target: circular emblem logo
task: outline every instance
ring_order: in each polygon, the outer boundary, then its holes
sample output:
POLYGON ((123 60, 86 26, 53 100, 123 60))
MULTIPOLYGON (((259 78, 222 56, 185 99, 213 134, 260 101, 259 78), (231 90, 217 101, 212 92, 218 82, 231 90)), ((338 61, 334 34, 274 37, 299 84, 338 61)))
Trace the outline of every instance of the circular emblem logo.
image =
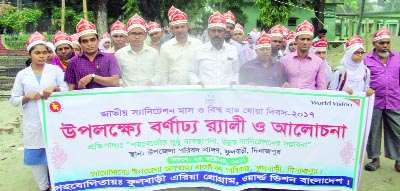
POLYGON ((61 111, 62 109, 61 103, 57 101, 52 101, 49 105, 49 109, 52 113, 53 112, 57 113, 61 111))

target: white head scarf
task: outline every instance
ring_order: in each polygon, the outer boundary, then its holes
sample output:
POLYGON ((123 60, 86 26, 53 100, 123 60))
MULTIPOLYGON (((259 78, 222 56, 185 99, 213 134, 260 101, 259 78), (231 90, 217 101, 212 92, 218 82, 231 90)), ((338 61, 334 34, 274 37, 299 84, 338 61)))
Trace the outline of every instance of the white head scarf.
POLYGON ((55 50, 54 44, 50 42, 46 42, 46 46, 50 48, 53 52, 55 54, 56 53, 55 50))
POLYGON ((363 80, 363 79, 365 75, 365 66, 363 60, 360 62, 354 62, 351 58, 354 52, 361 48, 365 51, 365 49, 363 45, 357 45, 345 51, 345 54, 343 58, 341 59, 340 64, 345 66, 345 67, 347 70, 347 80, 354 81, 354 82, 363 80))
POLYGON ((108 51, 111 47, 111 44, 110 47, 109 48, 105 48, 104 45, 106 42, 110 42, 111 43, 111 40, 108 38, 103 38, 102 40, 101 38, 99 45, 99 49, 103 52, 104 52, 108 51))
POLYGON ((251 46, 253 50, 255 45, 255 44, 258 38, 259 34, 253 31, 252 31, 249 33, 247 34, 250 35, 253 41, 253 43, 250 43, 249 41, 248 45, 250 48, 251 46))
POLYGON ((287 41, 286 44, 286 48, 284 54, 285 55, 292 53, 291 52, 289 48, 290 43, 296 43, 293 41, 287 41))

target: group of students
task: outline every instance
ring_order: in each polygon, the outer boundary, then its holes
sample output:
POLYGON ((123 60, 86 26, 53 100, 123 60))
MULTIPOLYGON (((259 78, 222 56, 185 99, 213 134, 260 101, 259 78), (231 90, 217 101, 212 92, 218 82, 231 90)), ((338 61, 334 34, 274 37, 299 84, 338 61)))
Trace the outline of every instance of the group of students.
POLYGON ((251 40, 243 43, 243 27, 236 23, 233 13, 229 11, 223 14, 216 12, 209 17, 207 30, 209 41, 204 44, 199 40, 188 35, 187 14, 172 6, 168 12, 169 25, 174 37, 162 44, 160 35, 162 31, 160 25, 154 22, 146 24, 145 20, 136 14, 131 18, 126 25, 117 20, 111 27, 111 48, 99 49, 100 40, 95 27, 92 23, 83 19, 76 25, 76 40, 65 33, 59 32, 53 38, 56 57, 49 62, 49 51, 45 38, 38 32, 31 35, 26 44, 30 59, 28 66, 17 74, 12 91, 11 100, 12 106, 23 106, 23 124, 24 164, 31 165, 34 176, 41 191, 50 189, 43 133, 36 102, 41 99, 46 99, 54 92, 120 86, 187 85, 249 85, 324 90, 329 89, 349 92, 365 92, 369 96, 375 93, 375 104, 372 125, 367 147, 368 157, 374 160, 364 167, 368 170, 377 170, 380 166, 379 161, 382 124, 383 120, 385 133, 385 147, 386 157, 395 160, 395 169, 400 172, 400 90, 399 82, 400 64, 399 54, 390 50, 390 32, 384 27, 374 34, 374 50, 364 58, 366 50, 360 37, 356 34, 345 43, 345 54, 337 68, 332 72, 324 57, 320 58, 327 49, 327 43, 324 38, 312 43, 314 29, 313 25, 306 21, 297 26, 296 31, 291 32, 281 25, 274 26, 267 32, 250 31, 251 40), (146 45, 145 40, 148 35, 157 37, 158 43, 146 45), (79 44, 79 49, 73 47, 79 44))

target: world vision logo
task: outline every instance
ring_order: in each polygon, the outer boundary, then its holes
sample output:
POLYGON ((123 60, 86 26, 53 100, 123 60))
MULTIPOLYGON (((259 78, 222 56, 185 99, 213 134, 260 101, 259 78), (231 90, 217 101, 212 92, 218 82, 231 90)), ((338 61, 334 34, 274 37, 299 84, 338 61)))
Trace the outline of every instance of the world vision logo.
POLYGON ((53 101, 49 104, 49 108, 48 108, 51 112, 56 113, 58 113, 62 111, 62 106, 60 102, 58 101, 53 101))
POLYGON ((349 98, 347 99, 354 103, 358 106, 360 106, 360 99, 353 99, 349 98))

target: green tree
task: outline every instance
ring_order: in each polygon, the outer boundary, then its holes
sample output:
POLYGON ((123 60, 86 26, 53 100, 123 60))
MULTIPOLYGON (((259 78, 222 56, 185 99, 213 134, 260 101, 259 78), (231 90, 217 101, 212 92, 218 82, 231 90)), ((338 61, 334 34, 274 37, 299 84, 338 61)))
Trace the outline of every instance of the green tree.
POLYGON ((255 0, 255 5, 257 5, 260 9, 260 14, 259 18, 261 23, 265 26, 269 28, 288 19, 291 13, 293 6, 294 0, 282 0, 283 3, 276 1, 255 0))
POLYGON ((140 14, 142 17, 148 21, 156 21, 165 26, 169 25, 168 24, 168 18, 167 13, 169 9, 172 5, 180 9, 185 12, 188 16, 189 24, 191 25, 200 18, 201 18, 204 8, 206 4, 206 0, 189 0, 191 1, 183 0, 165 0, 161 1, 157 0, 125 0, 126 2, 123 7, 124 13, 127 17, 126 19, 128 19, 136 13, 140 14))
POLYGON ((324 19, 325 15, 324 16, 324 11, 326 0, 283 0, 275 1, 255 0, 255 4, 260 7, 260 20, 262 24, 269 28, 277 24, 289 19, 294 7, 297 5, 303 6, 309 10, 314 12, 315 16, 318 20, 315 32, 323 28, 324 19))
POLYGON ((390 11, 388 12, 397 11, 400 9, 400 0, 389 0, 391 1, 385 0, 381 0, 377 2, 382 6, 384 11, 390 11))
POLYGON ((0 23, 2 26, 6 28, 10 28, 17 32, 25 32, 27 24, 36 20, 41 16, 42 12, 41 10, 35 9, 24 8, 20 10, 10 4, 4 2, 0 4, 0 23))
MULTIPOLYGON (((72 34, 76 33, 76 25, 80 20, 83 16, 83 12, 81 11, 76 11, 69 7, 67 7, 65 11, 65 21, 66 19, 65 26, 65 32, 68 34, 72 34)), ((55 31, 60 30, 61 26, 61 7, 57 6, 53 6, 52 13, 53 11, 52 20, 54 21, 54 25, 52 26, 52 30, 55 31)), ((92 11, 88 11, 88 16, 89 20, 94 20, 94 15, 92 11)))
POLYGON ((221 14, 229 10, 235 15, 236 21, 238 23, 242 24, 242 25, 247 22, 247 17, 244 13, 241 8, 244 6, 244 0, 210 0, 209 3, 213 10, 217 10, 221 12, 221 14))

